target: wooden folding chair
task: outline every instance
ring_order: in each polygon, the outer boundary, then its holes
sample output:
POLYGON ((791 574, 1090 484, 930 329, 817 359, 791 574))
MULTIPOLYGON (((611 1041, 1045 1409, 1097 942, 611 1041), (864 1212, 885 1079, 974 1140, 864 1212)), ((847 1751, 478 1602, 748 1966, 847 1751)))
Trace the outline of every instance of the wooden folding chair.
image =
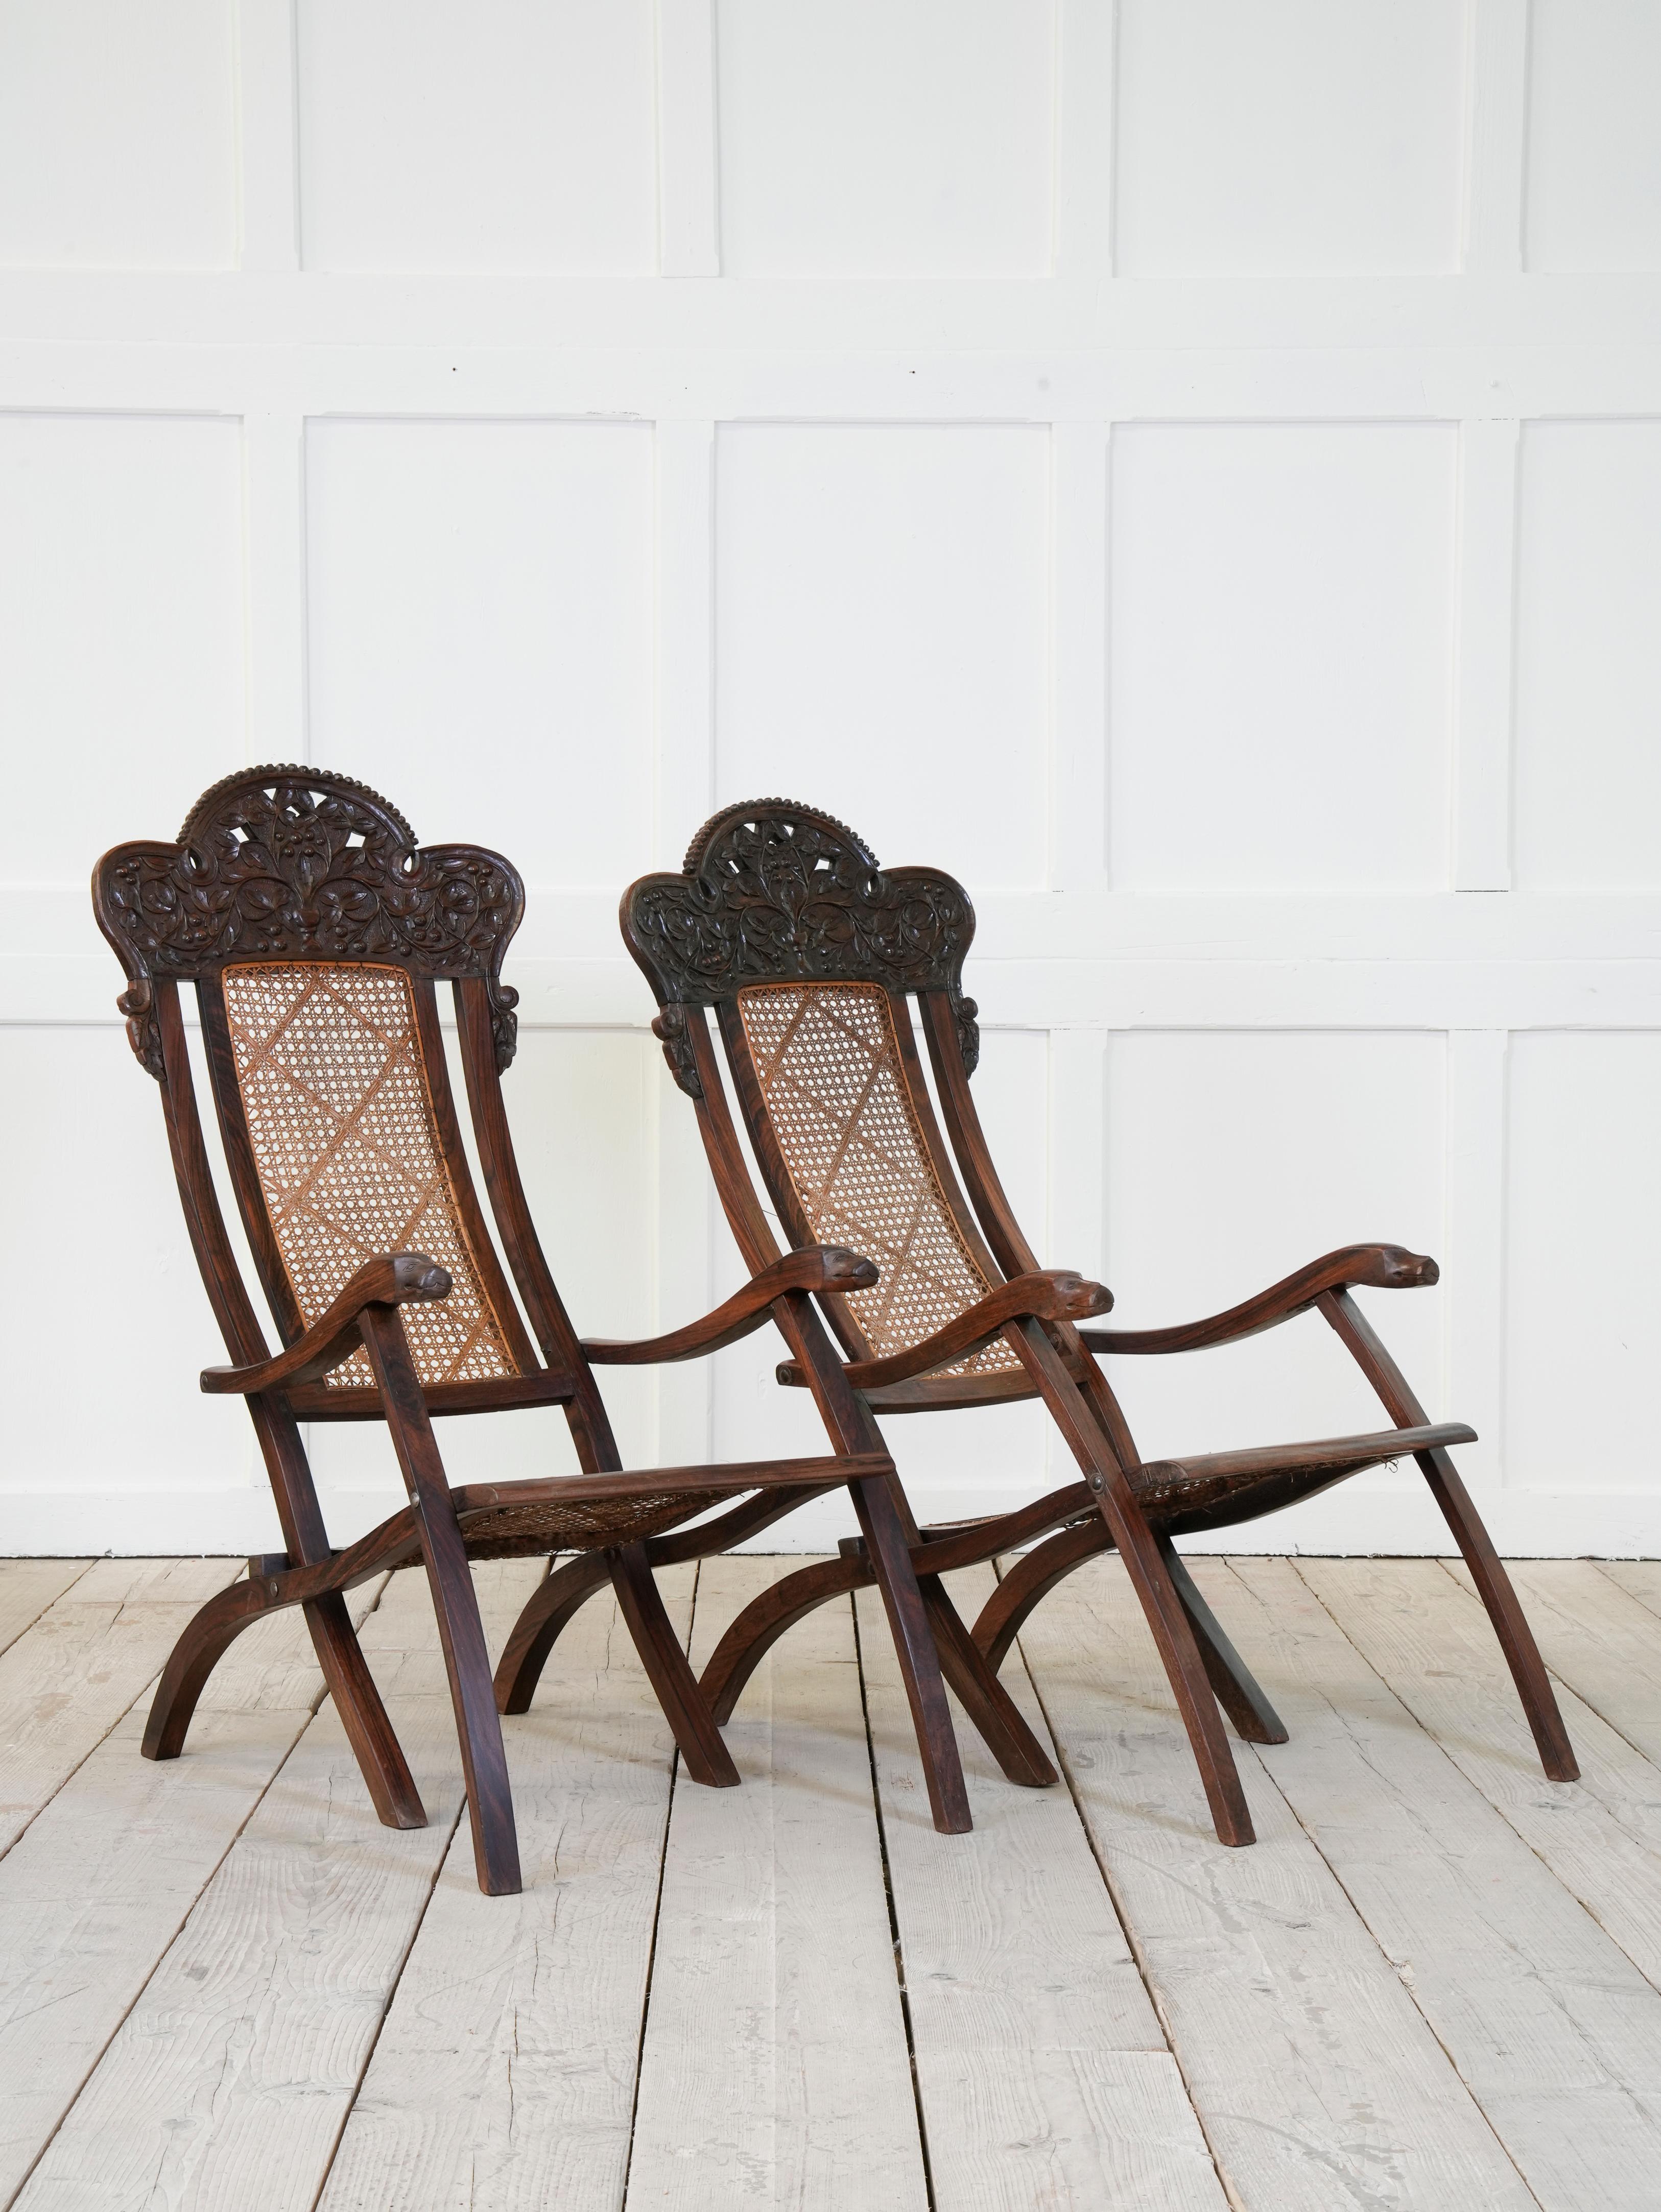
MULTIPOLYGON (((250 1560, 248 1576, 201 1608, 162 1673, 142 1748, 152 1759, 177 1757, 205 1680, 236 1635, 258 1616, 298 1603, 381 1821, 421 1826, 423 1807, 354 1634, 342 1593, 389 1568, 423 1564, 432 1592, 457 1720, 479 1884, 490 1894, 521 1887, 499 1712, 524 1711, 559 1626, 581 1597, 610 1582, 692 1778, 719 1787, 739 1779, 661 1604, 649 1565, 720 1551, 836 1484, 849 1483, 865 1522, 887 1513, 892 1464, 883 1453, 624 1473, 592 1368, 698 1357, 736 1340, 796 1301, 873 1282, 871 1263, 829 1247, 788 1255, 699 1322, 642 1342, 579 1342, 557 1291, 529 1215, 506 1121, 499 1078, 515 1052, 515 994, 500 982, 501 959, 524 911, 520 879, 499 855, 464 845, 421 848, 397 810, 359 783, 302 767, 264 767, 234 775, 199 799, 173 844, 137 842, 106 854, 93 876, 96 916, 131 980, 119 1002, 136 1055, 160 1084, 179 1188, 204 1282, 233 1363, 203 1373, 204 1391, 242 1395, 265 1454, 286 1551, 250 1560), (330 1547, 299 1423, 368 1419, 387 1423, 411 1503, 343 1551, 330 1547), (583 1474, 450 1487, 433 1432, 435 1417, 536 1406, 563 1407, 583 1474), (271 1354, 225 1228, 197 1106, 178 987, 194 983, 229 1182, 283 1348, 271 1354), (575 1551, 526 1607, 493 1683, 468 1560, 575 1551), (473 1190, 447 1074, 435 986, 453 984, 473 1131, 496 1224, 536 1345, 514 1302, 473 1190)), ((884 1555, 920 1613, 907 1548, 897 1533, 884 1555)))
MULTIPOLYGON (((838 1450, 877 1450, 877 1417, 1040 1397, 1076 1459, 1083 1479, 1010 1514, 906 1533, 942 1653, 968 1674, 939 1575, 1041 1539, 1003 1579, 974 1627, 970 1649, 998 1667, 1031 1607, 1086 1558, 1118 1548, 1153 1631, 1195 1752, 1219 1837, 1230 1844, 1252 1841, 1250 1821, 1218 1705, 1247 1741, 1281 1742, 1287 1733, 1189 1579, 1171 1540, 1279 1510, 1367 1467, 1411 1455, 1425 1475, 1470 1569, 1507 1657, 1548 1776, 1572 1780, 1578 1772, 1553 1692, 1513 1589, 1448 1453, 1475 1433, 1460 1423, 1432 1424, 1349 1291, 1354 1285, 1397 1289, 1435 1282, 1436 1263, 1390 1245, 1360 1245, 1328 1255, 1230 1311, 1180 1327, 1123 1333, 1077 1326, 1112 1304, 1103 1288, 1038 1266, 1001 1188, 970 1097, 979 1036, 961 975, 975 924, 969 896, 949 876, 922 867, 883 871, 861 838, 830 817, 779 799, 728 807, 697 832, 680 873, 644 877, 624 896, 623 933, 660 1004, 655 1027, 678 1083, 692 1097, 731 1228, 751 1269, 776 1265, 779 1250, 738 1139, 707 1017, 715 1011, 736 1099, 769 1199, 794 1247, 831 1237, 879 1264, 877 1285, 823 1304, 843 1356, 794 1319, 795 1358, 779 1369, 780 1382, 813 1389, 838 1450), (1396 1427, 1378 1433, 1144 1464, 1096 1355, 1166 1353, 1235 1341, 1315 1307, 1358 1361, 1396 1427), (952 1151, 948 1155, 915 1042, 911 1001, 917 1006, 952 1151)), ((790 1574, 736 1619, 701 1679, 721 1722, 767 1646, 815 1605, 871 1578, 866 1544, 849 1540, 841 1558, 790 1574)), ((1014 1780, 1046 1780, 1043 1755, 971 1677, 973 1713, 1014 1780)), ((938 1796, 961 1793, 954 1745, 935 1740, 938 1796)))

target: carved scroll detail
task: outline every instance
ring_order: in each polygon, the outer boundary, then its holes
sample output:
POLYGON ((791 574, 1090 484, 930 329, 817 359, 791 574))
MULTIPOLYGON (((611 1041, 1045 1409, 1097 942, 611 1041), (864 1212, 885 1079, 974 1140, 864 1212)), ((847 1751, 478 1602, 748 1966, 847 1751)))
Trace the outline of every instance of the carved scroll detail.
POLYGON ((682 874, 647 876, 625 893, 622 917, 625 938, 665 1010, 655 1028, 679 1087, 697 1095, 684 1024, 671 1019, 677 1007, 712 1006, 754 981, 837 979, 873 981, 897 992, 945 988, 954 1007, 965 1066, 972 1073, 978 1059, 977 1009, 961 992, 962 965, 975 930, 973 908, 964 888, 941 872, 912 866, 884 872, 862 838, 832 817, 776 797, 733 806, 712 817, 692 841, 682 874))
POLYGON ((479 978, 489 985, 497 1068, 509 1066, 516 1048, 516 993, 500 982, 501 960, 523 914, 523 888, 514 869, 497 854, 465 845, 417 849, 413 830, 395 807, 366 786, 330 772, 290 764, 243 769, 208 790, 188 814, 176 844, 137 843, 115 848, 100 861, 93 882, 98 921, 125 967, 131 985, 118 1001, 136 1055, 159 1080, 163 1063, 153 1000, 155 979, 194 980, 234 960, 307 957, 390 960, 432 979, 479 978))
POLYGON ((673 1003, 664 1006, 650 1027, 663 1045, 664 1055, 678 1087, 690 1097, 699 1099, 704 1093, 689 1032, 689 1024, 692 1017, 684 1004, 673 1003))

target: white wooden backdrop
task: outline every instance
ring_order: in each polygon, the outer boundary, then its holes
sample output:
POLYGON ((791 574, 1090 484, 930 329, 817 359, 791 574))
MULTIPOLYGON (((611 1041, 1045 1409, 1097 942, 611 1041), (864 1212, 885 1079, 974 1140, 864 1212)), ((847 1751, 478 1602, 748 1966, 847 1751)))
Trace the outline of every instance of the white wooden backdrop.
MULTIPOLYGON (((677 856, 712 803, 782 789, 851 819, 886 860, 943 863, 972 887, 983 921, 970 978, 989 1032, 980 1091, 1017 1201, 1047 1260, 1105 1273, 1128 1324, 1210 1310, 1337 1243, 1391 1237, 1439 1256, 1440 1290, 1367 1301, 1431 1405, 1482 1430, 1467 1464, 1503 1546, 1540 1552, 1661 1550, 1655 1351, 1661 1336, 1661 5, 1623 0, 3 0, 0 21, 0 699, 8 753, 3 990, 6 1398, 0 1550, 228 1548, 276 1540, 240 1410, 196 1395, 194 1370, 219 1354, 177 1214, 155 1091, 128 1056, 83 886, 94 855, 121 836, 171 835, 198 790, 243 761, 314 760, 386 789, 426 836, 499 843, 531 884, 513 1111, 548 1240, 582 1328, 616 1334, 686 1316, 732 1276, 686 1105, 666 1081, 612 917, 622 883, 677 856)), ((1317 1320, 1123 1379, 1148 1454, 1370 1424, 1375 1410, 1317 1320)), ((817 1425, 759 1338, 706 1370, 610 1387, 633 1456, 812 1447, 817 1425)), ((1024 1496, 1057 1469, 1030 1408, 892 1427, 924 1511, 1024 1496)), ((1268 1547, 1415 1549, 1441 1540, 1414 1477, 1383 1473, 1255 1532, 1268 1547)), ((334 1431, 318 1456, 339 1529, 362 1528, 396 1489, 384 1442, 334 1431)), ((526 1414, 447 1427, 456 1467, 547 1465, 552 1423, 526 1414)), ((824 1542, 839 1509, 786 1534, 824 1542)))

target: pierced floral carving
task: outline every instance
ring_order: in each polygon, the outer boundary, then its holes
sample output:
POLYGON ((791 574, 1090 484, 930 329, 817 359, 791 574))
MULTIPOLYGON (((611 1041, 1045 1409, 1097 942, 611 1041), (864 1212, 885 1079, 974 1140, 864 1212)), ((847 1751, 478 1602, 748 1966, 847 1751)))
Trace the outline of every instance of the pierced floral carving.
POLYGON ((940 871, 910 867, 884 872, 864 840, 828 815, 776 797, 733 806, 712 817, 694 837, 681 875, 659 874, 640 879, 624 897, 622 924, 630 951, 648 977, 664 1011, 654 1026, 678 1086, 698 1096, 683 1007, 715 1006, 747 983, 799 980, 869 980, 897 992, 945 988, 953 1006, 965 1065, 972 1073, 978 1059, 977 1007, 961 991, 962 965, 974 933, 973 907, 963 888, 940 871))
POLYGON ((176 844, 137 843, 115 848, 100 861, 93 879, 96 916, 131 979, 119 1002, 136 1056, 160 1080, 164 1070, 152 988, 155 979, 195 980, 235 959, 309 958, 391 960, 433 980, 472 977, 488 983, 498 1069, 509 1066, 516 1048, 516 993, 500 982, 500 963, 523 913, 523 889, 516 872, 501 856, 465 845, 418 849, 412 830, 397 809, 368 787, 330 772, 289 765, 244 769, 209 789, 189 812, 176 844))

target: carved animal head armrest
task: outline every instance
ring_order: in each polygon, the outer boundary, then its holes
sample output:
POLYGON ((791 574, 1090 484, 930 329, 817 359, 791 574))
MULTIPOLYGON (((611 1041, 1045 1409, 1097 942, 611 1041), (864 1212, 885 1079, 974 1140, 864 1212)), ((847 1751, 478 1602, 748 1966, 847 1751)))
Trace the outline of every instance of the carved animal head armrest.
POLYGON ((662 1011, 654 1025, 678 1085, 695 1097, 701 1089, 686 1033, 687 1009, 715 1006, 751 982, 860 981, 907 993, 941 989, 950 997, 966 1068, 973 1073, 980 1048, 975 1003, 962 994, 962 968, 976 928, 972 905, 964 888, 944 872, 919 866, 882 871, 873 851, 855 832, 828 815, 785 799, 771 798, 730 806, 708 820, 691 842, 680 874, 660 873, 640 878, 624 894, 619 919, 630 951, 649 980, 662 1011))
POLYGON ((98 921, 131 980, 118 1002, 136 1055, 158 1080, 164 1072, 153 994, 156 980, 195 981, 238 960, 303 959, 387 962, 432 980, 478 979, 488 985, 497 1067, 505 1070, 515 1053, 517 994, 500 982, 501 961, 523 915, 524 888, 514 867, 498 854, 465 845, 418 849, 412 828, 388 801, 364 785, 328 771, 288 764, 241 769, 206 791, 189 812, 174 844, 130 843, 106 854, 93 873, 93 897, 98 921))

